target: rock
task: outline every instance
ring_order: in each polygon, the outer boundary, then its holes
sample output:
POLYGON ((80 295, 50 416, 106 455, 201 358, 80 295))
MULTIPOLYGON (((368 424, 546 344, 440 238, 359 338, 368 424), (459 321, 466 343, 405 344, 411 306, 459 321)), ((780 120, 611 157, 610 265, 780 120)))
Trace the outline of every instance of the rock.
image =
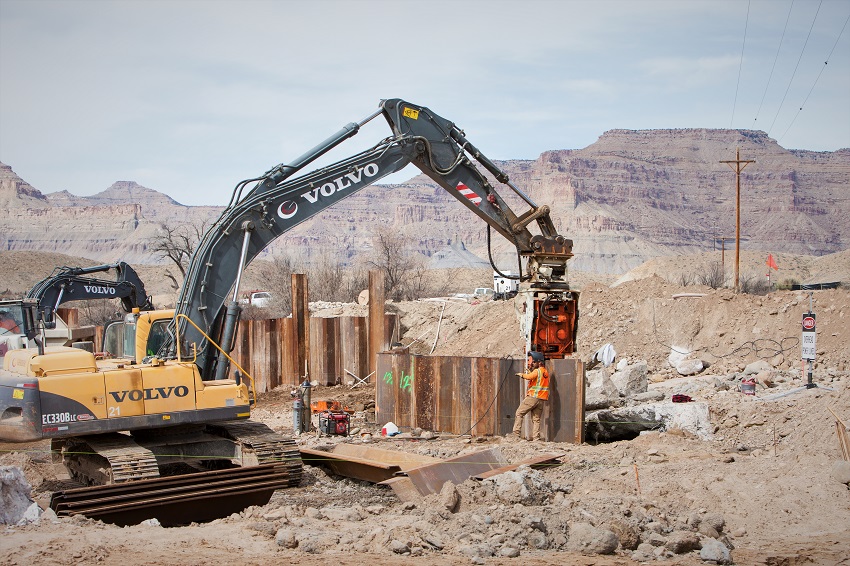
POLYGON ((840 483, 846 484, 850 484, 850 461, 839 461, 832 465, 831 476, 840 483))
POLYGON ((705 365, 703 361, 699 359, 691 359, 687 360, 683 360, 675 366, 676 372, 683 376, 695 375, 701 372, 705 369, 705 365))
POLYGON ((277 533, 278 529, 273 523, 265 521, 260 522, 256 522, 248 524, 248 528, 259 533, 266 535, 270 537, 275 537, 277 533))
POLYGON ((667 541, 664 545, 666 549, 675 554, 684 554, 700 548, 701 546, 699 538, 695 533, 684 531, 677 531, 670 534, 667 541))
POLYGON ((725 526, 725 518, 719 514, 714 513, 710 514, 706 514, 702 519, 702 524, 709 526, 719 533, 722 533, 725 526))
POLYGON ((620 402, 620 391, 607 375, 607 369, 603 369, 587 371, 586 376, 585 409, 590 410, 619 406, 620 402))
POLYGON ((449 512, 454 513, 458 506, 460 501, 460 495, 455 485, 450 482, 445 482, 440 493, 440 499, 443 506, 449 512))
POLYGON ((667 360, 670 367, 674 368, 687 357, 690 353, 690 349, 683 347, 674 345, 672 348, 667 360))
POLYGON ((720 536, 719 532, 715 529, 709 524, 702 522, 698 528, 698 532, 706 537, 714 539, 718 539, 720 536))
POLYGON ((759 360, 749 364, 745 366, 743 373, 744 375, 748 375, 757 374, 763 371, 769 371, 773 369, 773 368, 767 361, 763 360, 759 360))
POLYGON ((504 546, 499 550, 498 555, 502 557, 514 558, 520 556, 520 550, 516 548, 508 546, 504 546))
POLYGON ((616 551, 619 541, 614 533, 607 529, 595 527, 588 523, 571 523, 569 530, 569 537, 567 545, 567 549, 571 551, 587 554, 600 554, 605 555, 612 554, 616 551))
POLYGON ((631 397, 631 400, 637 403, 644 403, 656 401, 661 401, 665 399, 665 394, 661 391, 655 390, 651 390, 643 393, 639 393, 631 397))
POLYGON ((731 564, 731 555, 729 550, 722 542, 712 539, 708 539, 702 543, 702 546, 700 550, 700 558, 705 561, 717 564, 731 564))
POLYGON ((340 508, 336 507, 325 507, 320 512, 323 517, 333 521, 348 522, 357 522, 363 520, 363 515, 359 512, 357 507, 340 508))
POLYGON ((302 540, 299 540, 298 543, 299 550, 306 553, 312 554, 321 553, 322 548, 317 539, 309 537, 302 540))
POLYGON ((443 540, 437 534, 430 533, 422 536, 422 540, 427 544, 433 548, 437 550, 443 550, 444 546, 443 540))
POLYGON ((625 360, 621 360, 617 367, 617 371, 612 375, 610 379, 619 392, 620 396, 625 397, 630 397, 647 391, 648 384, 647 377, 647 362, 643 361, 631 365, 623 364, 625 360))
POLYGON ((630 557, 634 560, 640 562, 645 562, 653 559, 654 555, 655 547, 647 543, 640 543, 630 557))
POLYGON ((548 549, 550 545, 549 540, 547 536, 544 532, 539 531, 535 531, 528 535, 528 546, 533 549, 538 550, 544 550, 548 549))
POLYGON ((461 554, 470 558, 482 558, 491 556, 494 554, 494 550, 489 545, 483 544, 467 544, 456 547, 456 551, 461 554))
POLYGON ((658 533, 659 534, 663 532, 664 528, 664 523, 653 521, 648 523, 644 526, 644 530, 648 532, 658 533))
POLYGON ((19 523, 28 512, 34 503, 31 497, 31 488, 20 467, 15 466, 0 466, 0 503, 0 524, 15 525, 19 523))
POLYGON ((396 554, 410 554, 410 546, 407 544, 398 540, 394 539, 390 543, 389 547, 392 552, 396 554))
POLYGON ((509 504, 528 503, 532 503, 532 496, 525 479, 522 474, 517 471, 512 471, 495 476, 491 478, 487 478, 484 482, 493 484, 496 497, 501 501, 509 504))
POLYGON ((769 388, 775 386, 774 379, 774 371, 760 371, 756 376, 756 380, 760 383, 769 388))
POLYGON ((59 521, 59 519, 55 512, 49 507, 44 510, 39 518, 39 522, 42 521, 50 521, 51 523, 55 523, 59 521))
POLYGON ((24 513, 20 519, 16 524, 19 525, 24 525, 32 523, 38 523, 42 512, 41 508, 39 507, 37 503, 33 502, 27 509, 24 513))
POLYGON ((277 531, 275 535, 275 541, 278 546, 288 549, 294 549, 299 545, 294 531, 288 528, 284 528, 277 531))
POLYGON ((622 548, 628 550, 633 550, 637 548, 640 542, 640 533, 638 529, 624 521, 614 520, 605 526, 616 535, 622 548))

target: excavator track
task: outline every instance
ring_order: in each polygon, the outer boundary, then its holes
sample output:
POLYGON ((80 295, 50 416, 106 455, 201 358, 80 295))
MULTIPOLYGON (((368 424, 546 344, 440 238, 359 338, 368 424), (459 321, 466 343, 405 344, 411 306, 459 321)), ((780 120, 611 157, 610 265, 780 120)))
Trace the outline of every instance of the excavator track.
POLYGON ((250 458, 256 458, 255 465, 261 465, 275 463, 283 464, 290 473, 290 479, 289 486, 293 487, 300 484, 303 470, 303 465, 300 452, 293 439, 283 437, 264 424, 253 421, 231 421, 222 423, 211 424, 206 427, 208 432, 239 442, 242 446, 243 461, 247 462, 250 458))
POLYGON ((131 437, 117 432, 82 438, 71 438, 64 441, 53 441, 52 446, 55 465, 63 465, 69 472, 65 475, 85 485, 104 485, 156 478, 160 475, 155 455, 149 450, 137 444, 131 437))

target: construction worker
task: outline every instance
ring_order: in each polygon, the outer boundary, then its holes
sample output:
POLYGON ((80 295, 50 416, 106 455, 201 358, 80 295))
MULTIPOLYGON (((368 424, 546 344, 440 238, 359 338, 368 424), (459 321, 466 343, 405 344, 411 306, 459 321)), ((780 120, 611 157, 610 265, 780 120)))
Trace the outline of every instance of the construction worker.
POLYGON ((534 351, 528 353, 527 362, 527 373, 516 373, 517 376, 529 382, 526 395, 516 411, 514 427, 511 436, 519 438, 521 431, 524 415, 531 413, 533 428, 531 440, 537 441, 541 440, 540 434, 541 416, 544 404, 549 399, 549 375, 547 370, 544 366, 544 353, 534 351))

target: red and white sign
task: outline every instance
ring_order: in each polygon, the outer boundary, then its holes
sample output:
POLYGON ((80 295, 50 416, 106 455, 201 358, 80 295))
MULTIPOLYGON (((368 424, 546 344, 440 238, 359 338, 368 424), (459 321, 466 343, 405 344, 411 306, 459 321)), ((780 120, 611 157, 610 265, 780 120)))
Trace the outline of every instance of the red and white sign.
POLYGON ((814 361, 816 353, 816 318, 815 313, 809 312, 803 314, 802 325, 802 335, 801 339, 802 353, 801 359, 814 361))
POLYGON ((457 186, 457 190, 464 196, 473 204, 476 206, 480 206, 482 199, 473 191, 464 184, 460 182, 457 186))
POLYGON ((815 316, 813 313, 807 313, 803 316, 802 325, 804 331, 814 331, 816 327, 815 316))

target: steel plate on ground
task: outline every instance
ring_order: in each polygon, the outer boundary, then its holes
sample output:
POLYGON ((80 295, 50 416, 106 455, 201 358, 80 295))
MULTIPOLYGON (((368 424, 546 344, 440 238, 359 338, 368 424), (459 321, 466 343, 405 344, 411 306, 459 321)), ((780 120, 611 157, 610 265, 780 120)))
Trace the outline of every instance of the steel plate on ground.
POLYGON ((462 455, 434 464, 426 465, 407 471, 407 475, 422 495, 427 495, 440 492, 446 481, 456 484, 462 483, 473 476, 508 465, 508 464, 498 447, 486 450, 462 455))
POLYGON ((155 518, 164 526, 185 525, 194 522, 207 522, 239 512, 249 506, 267 504, 275 490, 289 487, 291 471, 285 462, 257 466, 188 474, 102 486, 88 487, 57 491, 51 495, 50 507, 60 517, 80 515, 121 526, 137 524, 145 520, 155 518))

